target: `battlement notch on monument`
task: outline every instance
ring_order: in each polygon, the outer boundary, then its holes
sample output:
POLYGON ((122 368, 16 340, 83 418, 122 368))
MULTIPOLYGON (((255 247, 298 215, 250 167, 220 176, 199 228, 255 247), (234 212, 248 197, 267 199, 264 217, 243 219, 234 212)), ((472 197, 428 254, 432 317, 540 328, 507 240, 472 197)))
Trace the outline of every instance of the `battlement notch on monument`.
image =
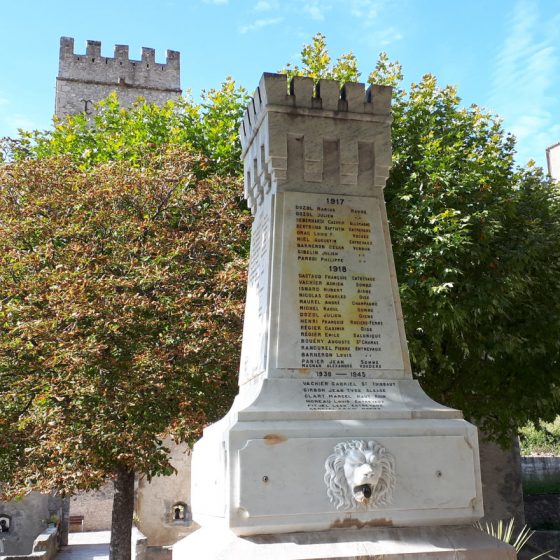
POLYGON ((253 212, 258 207, 264 194, 273 191, 291 190, 294 180, 312 191, 328 187, 332 193, 347 193, 350 186, 354 195, 373 196, 375 189, 383 188, 387 178, 391 161, 390 126, 392 119, 390 111, 392 87, 374 84, 367 88, 361 83, 348 83, 341 88, 337 81, 324 79, 316 81, 307 77, 295 77, 288 82, 287 75, 264 73, 245 113, 240 129, 240 135, 245 166, 245 195, 253 212))

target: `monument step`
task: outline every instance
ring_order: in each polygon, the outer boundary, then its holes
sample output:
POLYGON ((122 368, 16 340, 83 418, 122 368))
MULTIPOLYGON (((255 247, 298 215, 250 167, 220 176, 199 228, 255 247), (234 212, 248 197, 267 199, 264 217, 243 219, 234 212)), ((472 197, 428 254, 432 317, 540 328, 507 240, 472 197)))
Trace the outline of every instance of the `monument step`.
POLYGON ((352 529, 260 535, 239 538, 229 531, 202 528, 173 546, 173 560, 186 560, 192 558, 200 560, 359 560, 373 559, 378 560, 515 560, 517 556, 513 547, 493 538, 471 526, 449 526, 443 527, 398 528, 352 529))

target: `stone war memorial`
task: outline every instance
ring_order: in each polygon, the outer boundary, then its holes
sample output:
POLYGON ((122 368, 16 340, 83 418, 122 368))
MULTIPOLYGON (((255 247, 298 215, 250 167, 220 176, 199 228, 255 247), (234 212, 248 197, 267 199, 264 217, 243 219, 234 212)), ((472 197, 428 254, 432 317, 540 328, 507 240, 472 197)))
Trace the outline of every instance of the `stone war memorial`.
POLYGON ((391 87, 350 83, 341 89, 336 81, 295 77, 288 86, 286 75, 264 74, 244 117, 240 132, 245 169, 245 195, 254 216, 238 395, 227 417, 208 427, 194 449, 192 469, 192 515, 202 528, 173 546, 173 560, 346 558, 515 559, 514 549, 471 526, 483 515, 477 431, 459 412, 431 401, 412 377, 383 195, 391 163, 391 87))

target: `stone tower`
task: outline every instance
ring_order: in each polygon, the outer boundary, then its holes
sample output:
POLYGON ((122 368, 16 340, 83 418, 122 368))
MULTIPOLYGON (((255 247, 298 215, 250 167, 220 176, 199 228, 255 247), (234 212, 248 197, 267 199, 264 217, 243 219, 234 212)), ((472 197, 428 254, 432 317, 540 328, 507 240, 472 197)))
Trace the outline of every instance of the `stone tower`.
POLYGON ((108 96, 111 92, 116 91, 122 104, 128 107, 141 95, 150 103, 162 104, 171 99, 177 99, 181 95, 180 82, 180 52, 167 50, 166 64, 155 63, 155 50, 150 48, 142 48, 141 60, 129 60, 129 49, 127 45, 116 45, 113 58, 101 56, 101 42, 88 40, 85 54, 74 54, 74 38, 62 37, 60 43, 59 70, 56 85, 55 115, 61 118, 65 116, 82 112, 91 113, 95 103, 108 96))

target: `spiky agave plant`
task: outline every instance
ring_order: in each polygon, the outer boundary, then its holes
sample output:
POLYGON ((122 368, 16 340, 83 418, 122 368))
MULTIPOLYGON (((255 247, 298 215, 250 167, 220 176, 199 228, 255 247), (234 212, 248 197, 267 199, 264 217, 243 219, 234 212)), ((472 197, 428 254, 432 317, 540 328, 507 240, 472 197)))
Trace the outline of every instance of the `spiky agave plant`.
MULTIPOLYGON (((515 521, 513 517, 510 521, 499 520, 496 526, 492 523, 485 523, 484 526, 481 522, 477 522, 473 525, 480 530, 514 547, 518 554, 531 538, 535 532, 526 525, 524 525, 515 538, 514 535, 514 529, 515 521)), ((551 552, 550 550, 533 557, 531 560, 536 560, 543 557, 551 552)))

